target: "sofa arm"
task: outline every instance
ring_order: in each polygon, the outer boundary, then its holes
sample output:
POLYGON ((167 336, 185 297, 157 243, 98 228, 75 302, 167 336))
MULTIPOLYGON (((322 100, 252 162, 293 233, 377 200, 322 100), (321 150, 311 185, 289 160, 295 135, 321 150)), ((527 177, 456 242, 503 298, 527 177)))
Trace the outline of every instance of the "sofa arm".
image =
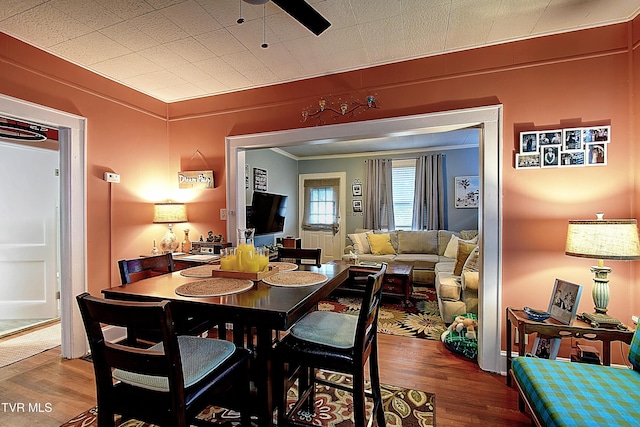
POLYGON ((346 254, 351 254, 349 253, 353 252, 355 253, 353 245, 348 245, 344 248, 343 253, 346 254))
POLYGON ((479 284, 479 272, 468 271, 463 273, 461 278, 462 288, 468 290, 477 291, 479 284))

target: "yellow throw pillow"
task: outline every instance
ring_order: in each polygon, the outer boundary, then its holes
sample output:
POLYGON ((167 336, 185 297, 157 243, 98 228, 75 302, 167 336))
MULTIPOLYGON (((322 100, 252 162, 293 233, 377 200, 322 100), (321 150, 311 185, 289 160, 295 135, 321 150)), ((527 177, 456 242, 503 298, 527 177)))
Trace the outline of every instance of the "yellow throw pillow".
POLYGON ((371 249, 371 253, 377 255, 382 255, 395 254, 395 251, 391 243, 390 234, 386 233, 375 234, 373 233, 367 233, 367 238, 369 242, 371 249))
POLYGON ((458 248, 456 260, 453 274, 459 277, 462 273, 463 268, 466 261, 469 256, 477 246, 477 244, 473 244, 459 239, 458 244, 458 248))

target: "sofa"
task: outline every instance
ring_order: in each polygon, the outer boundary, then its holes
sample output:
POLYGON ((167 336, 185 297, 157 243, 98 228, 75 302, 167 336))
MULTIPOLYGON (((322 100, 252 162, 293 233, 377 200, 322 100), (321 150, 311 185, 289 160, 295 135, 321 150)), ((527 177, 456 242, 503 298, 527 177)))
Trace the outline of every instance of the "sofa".
POLYGON ((514 379, 520 395, 519 409, 524 412, 525 404, 532 419, 532 425, 549 427, 558 426, 637 426, 640 419, 640 406, 637 401, 638 391, 640 387, 640 333, 636 328, 627 356, 633 369, 521 356, 514 358, 509 373, 514 379))
POLYGON ((477 230, 452 231, 448 230, 430 230, 410 231, 400 230, 388 231, 356 229, 354 233, 348 234, 342 260, 353 262, 379 262, 412 264, 413 268, 413 285, 435 287, 441 315, 446 324, 451 323, 455 315, 470 312, 477 314, 477 292, 478 288, 477 253, 475 257, 476 265, 473 271, 467 268, 462 275, 464 265, 472 251, 477 247, 477 230))

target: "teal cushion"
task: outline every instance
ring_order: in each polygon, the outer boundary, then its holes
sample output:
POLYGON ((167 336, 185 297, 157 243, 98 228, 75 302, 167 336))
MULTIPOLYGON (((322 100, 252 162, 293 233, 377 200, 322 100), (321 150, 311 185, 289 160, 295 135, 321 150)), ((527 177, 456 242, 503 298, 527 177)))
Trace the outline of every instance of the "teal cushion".
POLYGON ((335 348, 351 348, 354 344, 355 335, 358 317, 353 315, 324 311, 314 311, 303 317, 299 322, 295 324, 291 330, 291 334, 298 339, 335 348))
POLYGON ((638 332, 640 328, 637 328, 632 340, 628 354, 628 359, 632 365, 634 370, 640 371, 640 333, 638 332))
POLYGON ((516 357, 512 362, 514 377, 519 384, 542 424, 548 427, 619 426, 637 427, 640 419, 640 406, 637 402, 637 397, 640 386, 640 374, 634 370, 622 368, 528 357, 516 357))
MULTIPOLYGON (((228 341, 188 336, 179 336, 178 341, 183 368, 185 389, 196 383, 209 374, 234 353, 235 345, 228 341)), ((113 377, 125 383, 152 390, 165 391, 169 390, 167 377, 147 375, 116 369, 113 373, 113 377)), ((163 344, 159 343, 149 349, 163 351, 163 344)))

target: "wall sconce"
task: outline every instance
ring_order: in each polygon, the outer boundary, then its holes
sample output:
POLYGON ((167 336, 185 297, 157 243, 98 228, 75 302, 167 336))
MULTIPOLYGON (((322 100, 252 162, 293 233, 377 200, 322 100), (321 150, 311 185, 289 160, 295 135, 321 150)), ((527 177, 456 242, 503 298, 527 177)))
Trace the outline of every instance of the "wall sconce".
POLYGON ((187 221, 186 207, 184 203, 177 203, 168 202, 164 203, 158 203, 154 204, 154 216, 153 223, 164 223, 168 224, 168 229, 160 243, 160 249, 162 253, 171 253, 177 250, 180 245, 177 238, 172 229, 174 223, 183 223, 187 221))
POLYGON ((319 99, 318 107, 311 107, 307 108, 302 111, 302 122, 305 122, 311 118, 318 120, 318 124, 325 124, 323 117, 329 115, 335 120, 343 116, 353 117, 357 113, 368 110, 372 108, 378 109, 377 103, 377 99, 375 95, 368 95, 364 101, 353 99, 348 101, 344 101, 340 98, 334 101, 328 97, 319 99))
POLYGON ((565 254, 572 256, 597 259, 598 265, 591 267, 591 271, 594 275, 594 283, 592 291, 592 295, 595 306, 595 313, 582 313, 581 316, 590 322, 600 327, 618 327, 621 322, 617 319, 607 315, 607 307, 609 300, 609 283, 608 275, 612 270, 604 265, 604 260, 635 260, 640 259, 640 246, 638 234, 637 223, 636 219, 623 219, 603 220, 603 213, 596 213, 597 220, 570 220, 568 229, 565 254))

